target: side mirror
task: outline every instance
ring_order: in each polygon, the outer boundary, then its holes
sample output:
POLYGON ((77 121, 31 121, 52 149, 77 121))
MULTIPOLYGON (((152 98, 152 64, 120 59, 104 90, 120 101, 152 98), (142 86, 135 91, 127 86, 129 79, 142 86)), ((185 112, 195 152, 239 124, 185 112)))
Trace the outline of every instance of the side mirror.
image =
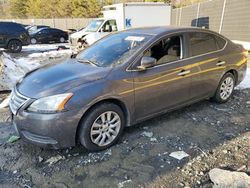
POLYGON ((139 70, 143 70, 142 71, 147 69, 148 68, 152 67, 156 64, 157 60, 156 59, 152 57, 146 57, 148 56, 144 57, 141 59, 141 65, 137 67, 139 70))

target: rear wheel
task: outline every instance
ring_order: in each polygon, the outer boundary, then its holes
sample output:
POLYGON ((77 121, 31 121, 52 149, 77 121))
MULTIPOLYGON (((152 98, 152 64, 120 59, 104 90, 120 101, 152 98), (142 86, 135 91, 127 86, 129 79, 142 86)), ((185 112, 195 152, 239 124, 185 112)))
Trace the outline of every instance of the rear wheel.
POLYGON ((65 41, 65 38, 64 37, 60 37, 59 41, 62 43, 66 42, 65 41))
POLYGON ((34 38, 31 38, 31 44, 36 44, 37 42, 38 41, 34 38))
POLYGON ((123 112, 120 107, 112 103, 102 103, 102 104, 95 106, 86 116, 82 122, 80 126, 81 126, 79 130, 79 139, 81 144, 87 149, 93 151, 97 151, 105 149, 113 145, 119 138, 122 133, 125 124, 125 120, 123 112))
POLYGON ((7 47, 9 51, 13 53, 17 53, 21 52, 22 48, 22 43, 18 40, 11 40, 10 42, 9 40, 8 46, 9 47, 7 47))
POLYGON ((226 73, 222 78, 215 94, 213 98, 214 100, 215 101, 219 103, 223 103, 227 102, 230 98, 233 92, 235 85, 235 78, 233 74, 231 73, 226 73))

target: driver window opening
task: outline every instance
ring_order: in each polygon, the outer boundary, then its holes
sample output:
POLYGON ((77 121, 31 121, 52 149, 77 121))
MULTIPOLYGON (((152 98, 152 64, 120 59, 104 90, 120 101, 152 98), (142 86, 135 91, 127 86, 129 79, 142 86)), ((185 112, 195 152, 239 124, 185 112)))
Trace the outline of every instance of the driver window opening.
POLYGON ((159 65, 159 64, 163 64, 179 60, 182 58, 181 55, 182 54, 181 50, 181 37, 179 36, 173 36, 175 37, 170 37, 161 41, 154 45, 151 49, 147 50, 144 54, 144 56, 147 56, 155 58, 157 60, 156 64, 159 65))
POLYGON ((116 32, 117 30, 117 25, 115 20, 110 20, 108 21, 104 24, 102 28, 102 32, 116 32))

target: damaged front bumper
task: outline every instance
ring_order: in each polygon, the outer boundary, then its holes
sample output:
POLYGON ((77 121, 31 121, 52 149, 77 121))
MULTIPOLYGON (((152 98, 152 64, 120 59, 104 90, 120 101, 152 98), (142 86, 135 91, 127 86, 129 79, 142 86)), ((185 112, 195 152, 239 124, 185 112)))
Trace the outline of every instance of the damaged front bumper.
POLYGON ((42 114, 34 113, 23 111, 17 113, 17 115, 13 115, 12 125, 15 130, 22 139, 29 142, 42 147, 57 149, 62 148, 70 147, 76 145, 76 132, 79 119, 75 117, 77 113, 76 111, 69 111, 60 113, 52 114, 42 114))

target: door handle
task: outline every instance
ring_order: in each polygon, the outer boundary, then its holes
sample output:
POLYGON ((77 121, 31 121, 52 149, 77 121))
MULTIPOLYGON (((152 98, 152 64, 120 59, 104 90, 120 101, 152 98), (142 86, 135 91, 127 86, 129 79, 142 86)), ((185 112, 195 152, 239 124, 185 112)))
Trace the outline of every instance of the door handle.
POLYGON ((180 76, 184 76, 190 73, 192 71, 188 70, 184 70, 182 71, 176 75, 180 76))
POLYGON ((227 62, 223 61, 220 61, 215 65, 220 66, 221 66, 225 64, 227 62))

